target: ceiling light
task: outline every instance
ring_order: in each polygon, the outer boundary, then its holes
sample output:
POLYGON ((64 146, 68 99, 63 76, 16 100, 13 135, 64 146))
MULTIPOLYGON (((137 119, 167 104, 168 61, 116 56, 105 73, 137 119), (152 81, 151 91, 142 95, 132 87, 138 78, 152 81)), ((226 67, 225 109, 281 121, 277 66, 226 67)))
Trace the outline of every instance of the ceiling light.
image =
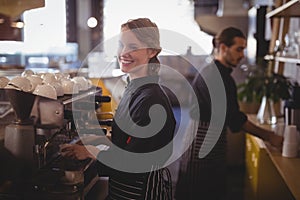
POLYGON ((19 20, 16 21, 11 23, 11 27, 15 28, 19 28, 20 29, 24 28, 24 22, 23 21, 19 19, 19 20))
POLYGON ((87 23, 88 27, 93 28, 95 28, 97 26, 98 22, 98 20, 94 17, 90 17, 87 21, 87 23))

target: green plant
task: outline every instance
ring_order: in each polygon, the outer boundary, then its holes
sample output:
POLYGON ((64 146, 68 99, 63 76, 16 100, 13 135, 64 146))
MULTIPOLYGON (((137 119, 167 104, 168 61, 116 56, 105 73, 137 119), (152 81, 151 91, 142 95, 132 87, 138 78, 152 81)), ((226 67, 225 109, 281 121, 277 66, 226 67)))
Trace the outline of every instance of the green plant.
POLYGON ((262 93, 268 98, 272 99, 274 103, 278 102, 280 99, 285 100, 290 98, 290 91, 292 87, 292 85, 290 81, 285 77, 283 75, 275 74, 277 73, 272 73, 271 76, 269 76, 265 77, 265 82, 263 86, 263 90, 262 93))
POLYGON ((251 77, 247 77, 247 78, 244 83, 239 84, 238 87, 238 100, 242 102, 251 103, 260 102, 262 98, 262 86, 264 81, 263 81, 262 77, 258 77, 252 76, 251 77))
POLYGON ((260 69, 249 73, 244 83, 238 84, 238 100, 244 102, 251 103, 255 103, 260 102, 264 95, 265 96, 273 100, 274 103, 278 102, 281 99, 285 100, 290 98, 290 90, 292 86, 291 82, 284 76, 274 73, 266 73, 266 70, 260 69))

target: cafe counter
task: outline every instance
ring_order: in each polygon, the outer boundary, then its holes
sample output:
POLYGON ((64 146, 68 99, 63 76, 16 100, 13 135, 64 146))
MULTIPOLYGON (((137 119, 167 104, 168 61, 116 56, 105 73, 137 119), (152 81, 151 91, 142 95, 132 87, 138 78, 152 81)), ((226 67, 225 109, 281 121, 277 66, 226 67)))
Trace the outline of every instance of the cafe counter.
MULTIPOLYGON (((247 183, 248 183, 247 187, 250 187, 252 191, 250 196, 255 199, 300 199, 300 161, 299 152, 297 157, 293 158, 282 157, 282 149, 275 148, 268 143, 254 136, 247 134, 246 137, 246 164, 248 180, 247 183)), ((248 117, 250 121, 259 126, 266 129, 272 129, 271 125, 263 125, 258 122, 255 115, 249 115, 248 117)))

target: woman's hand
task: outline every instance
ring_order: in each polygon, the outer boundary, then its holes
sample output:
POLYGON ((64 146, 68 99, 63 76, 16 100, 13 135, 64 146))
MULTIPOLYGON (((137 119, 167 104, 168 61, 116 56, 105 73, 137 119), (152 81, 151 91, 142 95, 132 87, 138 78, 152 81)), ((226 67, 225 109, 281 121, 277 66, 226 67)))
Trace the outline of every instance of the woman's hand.
POLYGON ((88 158, 95 160, 97 156, 100 151, 99 149, 92 145, 87 145, 69 144, 64 144, 60 146, 60 151, 62 156, 80 160, 84 160, 88 158))

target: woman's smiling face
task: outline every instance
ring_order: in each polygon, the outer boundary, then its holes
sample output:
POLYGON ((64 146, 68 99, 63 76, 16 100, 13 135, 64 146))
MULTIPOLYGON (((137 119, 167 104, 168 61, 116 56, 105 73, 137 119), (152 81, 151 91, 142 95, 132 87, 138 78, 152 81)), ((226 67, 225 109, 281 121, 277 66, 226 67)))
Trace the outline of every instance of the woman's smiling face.
POLYGON ((148 64, 150 59, 155 56, 157 52, 155 50, 151 49, 145 44, 138 40, 134 33, 132 31, 127 28, 122 28, 119 42, 118 57, 118 61, 121 69, 123 73, 128 73, 131 79, 142 77, 147 75, 148 70, 147 65, 148 64))

